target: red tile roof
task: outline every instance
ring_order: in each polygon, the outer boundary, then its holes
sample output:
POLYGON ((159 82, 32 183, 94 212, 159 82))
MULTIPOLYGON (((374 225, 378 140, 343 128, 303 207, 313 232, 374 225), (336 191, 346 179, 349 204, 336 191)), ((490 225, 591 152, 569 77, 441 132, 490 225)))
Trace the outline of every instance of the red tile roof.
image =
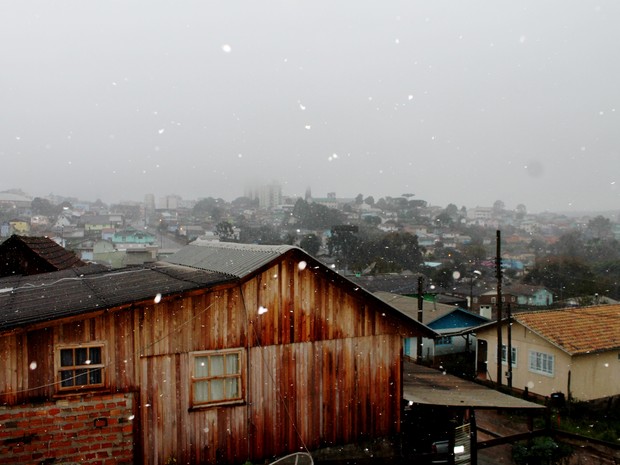
POLYGON ((528 312, 515 314, 514 319, 535 333, 572 355, 583 354, 620 349, 620 305, 599 306, 551 311, 528 312))

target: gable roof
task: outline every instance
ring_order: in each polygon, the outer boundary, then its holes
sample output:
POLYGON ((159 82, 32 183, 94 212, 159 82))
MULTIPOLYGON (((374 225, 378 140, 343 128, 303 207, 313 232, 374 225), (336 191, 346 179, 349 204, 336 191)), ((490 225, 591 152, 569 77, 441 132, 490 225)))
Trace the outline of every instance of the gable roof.
POLYGON ((224 274, 239 279, 243 279, 268 266, 276 260, 289 253, 297 253, 302 260, 307 260, 309 267, 332 274, 334 279, 348 287, 354 292, 362 292, 367 296, 401 317, 405 317, 408 324, 413 323, 425 337, 433 337, 438 334, 430 328, 418 322, 416 318, 379 298, 354 282, 331 269, 308 254, 302 248, 286 245, 264 245, 206 241, 198 239, 183 248, 171 256, 166 258, 165 262, 224 274))
POLYGON ((0 276, 8 276, 14 274, 31 274, 45 272, 62 270, 87 265, 77 255, 61 246, 51 239, 47 237, 31 237, 25 236, 13 235, 0 245, 0 257, 5 268, 0 271, 0 276))
POLYGON ((206 241, 198 239, 181 249, 173 255, 165 259, 166 262, 177 264, 214 272, 222 273, 239 278, 243 278, 264 266, 291 250, 302 250, 296 247, 285 245, 261 245, 206 241))
MULTIPOLYGON (((448 329, 453 330, 457 329, 457 326, 443 327, 440 322, 452 316, 458 316, 452 324, 456 322, 465 324, 468 321, 475 322, 472 326, 478 326, 489 321, 487 318, 454 305, 450 305, 423 300, 423 324, 428 326, 437 331, 448 329)), ((418 298, 410 297, 381 291, 373 293, 378 297, 408 315, 412 318, 417 319, 418 309, 418 298)), ((466 327, 462 325, 458 327, 466 327)))
POLYGON ((566 309, 551 311, 528 312, 515 314, 514 319, 524 326, 569 354, 574 355, 584 354, 620 349, 620 305, 609 305, 592 307, 566 309))
POLYGON ((0 279, 0 331, 8 330, 23 326, 115 307, 153 299, 159 294, 163 296, 231 281, 231 277, 218 273, 213 273, 161 262, 139 267, 110 270, 100 265, 92 265, 60 271, 27 276, 14 276, 0 279))
MULTIPOLYGON (((379 291, 373 293, 382 300, 397 308, 411 317, 417 320, 418 308, 418 299, 413 297, 403 296, 398 294, 387 292, 379 291)), ((455 311, 457 307, 449 305, 427 301, 423 301, 423 323, 427 325, 455 311)))
POLYGON ((405 294, 418 294, 418 277, 424 275, 418 274, 408 276, 402 275, 381 274, 379 275, 374 275, 354 277, 349 278, 354 282, 362 286, 371 292, 384 292, 404 295, 405 294))

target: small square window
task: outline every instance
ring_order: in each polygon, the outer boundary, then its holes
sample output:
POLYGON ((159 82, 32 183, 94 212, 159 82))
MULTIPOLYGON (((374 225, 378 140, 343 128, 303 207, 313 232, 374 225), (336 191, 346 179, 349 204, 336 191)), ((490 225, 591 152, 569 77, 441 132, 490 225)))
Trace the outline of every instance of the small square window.
POLYGON ((102 354, 104 349, 103 345, 90 345, 88 346, 80 345, 78 346, 65 346, 57 348, 57 381, 61 391, 100 387, 104 386, 104 365, 102 364, 103 356, 102 354))
POLYGON ((192 354, 191 393, 192 406, 198 406, 237 402, 243 400, 243 389, 242 362, 243 350, 199 352, 192 354))

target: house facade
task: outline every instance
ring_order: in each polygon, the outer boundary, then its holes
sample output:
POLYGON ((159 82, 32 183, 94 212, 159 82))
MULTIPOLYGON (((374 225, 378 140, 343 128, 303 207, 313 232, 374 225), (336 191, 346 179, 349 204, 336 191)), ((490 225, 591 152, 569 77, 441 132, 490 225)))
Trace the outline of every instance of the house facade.
MULTIPOLYGON (((620 396, 620 305, 608 305, 591 307, 520 313, 514 314, 509 343, 508 322, 502 321, 502 347, 501 358, 503 378, 502 384, 506 384, 506 379, 509 345, 512 358, 512 385, 514 389, 525 390, 543 397, 550 396, 555 393, 562 393, 569 399, 584 401, 620 396)), ((486 369, 486 373, 479 373, 480 377, 488 374, 492 380, 497 372, 497 327, 495 323, 477 329, 478 347, 478 359, 486 369)))
MULTIPOLYGON (((436 363, 441 361, 443 357, 475 352, 476 344, 476 338, 468 333, 462 333, 468 328, 475 327, 490 321, 474 313, 455 306, 424 300, 422 306, 421 322, 435 331, 437 335, 433 338, 422 338, 422 352, 419 357, 427 362, 436 363)), ((418 299, 393 293, 378 291, 375 295, 414 319, 419 319, 418 299)), ((407 338, 404 342, 404 354, 413 359, 418 359, 418 346, 416 338, 407 338)))
POLYGON ((4 427, 0 432, 0 458, 11 457, 19 462, 64 461, 80 462, 98 460, 107 463, 237 463, 261 461, 295 451, 355 442, 398 433, 400 426, 402 394, 402 338, 432 336, 433 332, 313 259, 299 248, 284 246, 250 246, 212 243, 186 247, 167 261, 141 267, 112 270, 91 266, 28 277, 28 281, 5 277, 0 284, 0 413, 4 427))

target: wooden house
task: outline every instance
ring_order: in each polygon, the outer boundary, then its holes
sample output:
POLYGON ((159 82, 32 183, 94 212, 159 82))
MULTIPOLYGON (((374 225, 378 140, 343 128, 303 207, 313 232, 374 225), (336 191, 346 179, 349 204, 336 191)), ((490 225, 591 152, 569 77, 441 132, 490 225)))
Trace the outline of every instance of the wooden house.
POLYGON ((74 267, 84 266, 85 264, 79 257, 72 252, 67 250, 48 237, 33 237, 13 235, 0 244, 0 276, 23 275, 29 275, 61 270, 74 267))
POLYGON ((399 433, 403 395, 403 337, 430 337, 435 333, 294 247, 206 243, 187 246, 164 262, 112 271, 95 265, 33 276, 0 279, 0 462, 9 459, 19 463, 61 462, 140 463, 233 463, 256 462, 295 451, 356 442, 399 433))

